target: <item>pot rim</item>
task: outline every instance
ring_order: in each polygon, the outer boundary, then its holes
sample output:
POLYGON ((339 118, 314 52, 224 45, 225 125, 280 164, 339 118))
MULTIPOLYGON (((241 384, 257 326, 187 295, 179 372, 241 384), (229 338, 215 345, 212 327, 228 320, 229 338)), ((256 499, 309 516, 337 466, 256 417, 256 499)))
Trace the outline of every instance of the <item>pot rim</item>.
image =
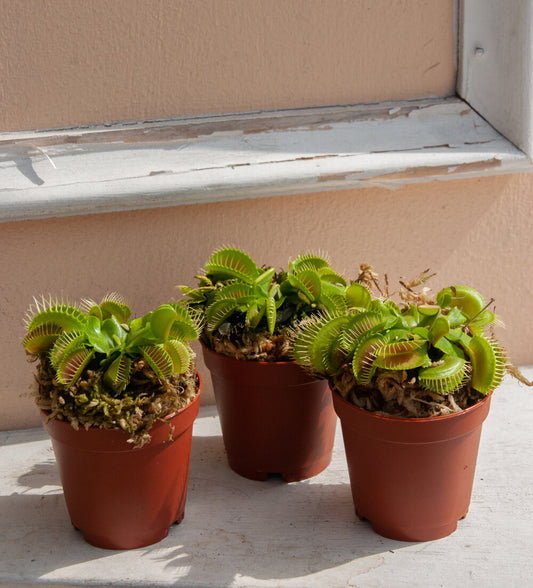
POLYGON ((361 408, 351 403, 341 396, 340 393, 330 387, 332 393, 334 397, 335 401, 339 402, 348 408, 368 417, 374 418, 382 422, 391 422, 395 423, 406 422, 421 423, 440 422, 452 419, 473 412, 478 409, 488 401, 495 390, 493 390, 486 394, 484 398, 472 406, 459 412, 451 413, 447 415, 442 415, 430 417, 400 417, 388 415, 384 415, 361 408))

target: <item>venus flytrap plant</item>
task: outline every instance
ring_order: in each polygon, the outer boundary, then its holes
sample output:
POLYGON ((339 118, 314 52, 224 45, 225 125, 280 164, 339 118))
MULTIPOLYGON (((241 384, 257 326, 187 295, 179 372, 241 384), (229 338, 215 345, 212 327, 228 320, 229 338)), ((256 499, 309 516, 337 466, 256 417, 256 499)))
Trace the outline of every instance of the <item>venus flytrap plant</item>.
POLYGON ((322 255, 303 254, 288 262, 288 267, 278 272, 271 266, 260 267, 248 254, 236 248, 226 247, 212 253, 198 278, 197 287, 180 286, 188 306, 205 318, 202 336, 202 351, 206 366, 211 374, 229 466, 240 475, 255 480, 265 480, 274 472, 288 482, 306 479, 322 471, 330 462, 334 439, 336 418, 327 383, 309 376, 291 358, 289 333, 300 321, 326 312, 345 313, 349 305, 345 292, 347 286, 343 277, 336 273, 322 255))
POLYGON ((29 309, 26 320, 27 334, 22 342, 27 354, 38 361, 38 403, 40 407, 51 412, 51 416, 68 420, 76 427, 80 425, 122 429, 130 433, 134 442, 140 445, 149 438, 148 430, 152 423, 185 405, 195 395, 196 385, 193 363, 194 355, 188 343, 198 338, 201 327, 199 319, 179 303, 165 304, 140 318, 130 319, 131 310, 120 296, 111 294, 98 303, 85 299, 80 306, 51 299, 38 301, 29 309))
POLYGON ((202 337, 207 346, 222 354, 243 359, 275 361, 287 360, 289 351, 286 330, 304 317, 323 311, 344 312, 347 308, 345 279, 331 268, 327 260, 318 255, 304 254, 289 262, 288 270, 277 273, 273 267, 259 267, 253 259, 241 250, 229 246, 213 252, 203 269, 204 273, 196 277, 198 281, 197 287, 180 286, 181 290, 188 298, 187 305, 205 316, 205 327, 202 337))
MULTIPOLYGON (((296 361, 320 377, 327 378, 341 395, 360 407, 402 416, 422 417, 459 411, 475 403, 500 384, 506 370, 514 374, 517 369, 510 366, 505 351, 488 330, 498 320, 485 301, 477 291, 465 286, 453 286, 442 289, 433 301, 425 290, 418 295, 412 284, 407 284, 400 296, 408 302, 398 305, 389 298, 372 299, 370 292, 363 284, 357 286, 358 300, 345 312, 325 313, 304 321, 292 332, 293 352, 296 361)), ((414 285, 424 284, 426 277, 414 285)))

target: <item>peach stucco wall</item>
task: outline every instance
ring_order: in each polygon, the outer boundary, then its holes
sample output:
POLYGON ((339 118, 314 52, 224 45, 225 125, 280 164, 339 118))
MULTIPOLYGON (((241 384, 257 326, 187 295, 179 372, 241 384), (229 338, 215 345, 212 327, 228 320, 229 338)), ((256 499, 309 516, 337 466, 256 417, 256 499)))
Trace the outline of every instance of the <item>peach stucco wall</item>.
POLYGON ((410 98, 454 93, 455 78, 454 0, 99 0, 0 0, 0 131, 68 126, 111 121, 140 120, 199 113, 234 112, 410 98))
MULTIPOLYGON (((409 98, 453 93, 455 81, 454 0, 117 0, 0 0, 0 131, 158 118, 200 113, 233 112, 409 98)), ((28 393, 34 382, 20 343, 24 333, 23 317, 33 295, 50 294, 71 298, 98 297, 112 290, 125 294, 138 314, 176 296, 176 284, 190 283, 213 249, 224 243, 243 247, 260 263, 286 266, 288 257, 307 250, 327 251, 335 268, 355 277, 360 263, 368 262, 394 282, 428 268, 439 273, 433 281, 435 289, 451 282, 469 284, 496 300, 497 309, 508 326, 500 334, 517 364, 533 364, 533 347, 529 333, 533 304, 530 218, 533 214, 533 175, 516 175, 405 186, 395 191, 377 188, 225 202, 160 209, 0 224, 0 314, 3 320, 0 341, 2 364, 0 429, 37 425, 37 412, 28 393)), ((200 362, 205 384, 204 402, 213 402, 208 373, 200 362)))
MULTIPOLYGON (((530 223, 533 212, 533 175, 519 175, 413 185, 393 191, 376 188, 196 205, 171 208, 0 224, 0 250, 3 278, 0 282, 0 296, 3 325, 0 335, 0 355, 2 362, 0 428, 36 425, 38 415, 31 399, 24 396, 32 385, 31 366, 27 364, 20 344, 24 331, 22 318, 33 294, 50 293, 76 299, 89 296, 97 298, 114 289, 124 294, 139 314, 177 295, 175 284, 194 283, 193 278, 215 247, 230 243, 244 248, 259 262, 285 267, 288 257, 307 250, 327 251, 334 267, 355 277, 361 262, 371 263, 379 272, 387 272, 393 285, 401 275, 410 277, 429 267, 439 275, 431 281, 435 289, 450 283, 468 283, 496 301, 496 307, 508 328, 499 332, 516 364, 533 364, 533 344, 530 334, 533 311, 533 284, 531 279, 533 240, 530 223)), ((208 372, 201 366, 206 386, 205 402, 212 399, 208 372)))

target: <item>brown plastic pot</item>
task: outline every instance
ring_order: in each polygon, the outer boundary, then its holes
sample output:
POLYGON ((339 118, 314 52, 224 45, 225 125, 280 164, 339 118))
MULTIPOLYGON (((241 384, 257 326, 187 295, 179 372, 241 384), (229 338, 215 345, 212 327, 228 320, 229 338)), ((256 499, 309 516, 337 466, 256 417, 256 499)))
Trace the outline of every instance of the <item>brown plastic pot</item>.
POLYGON ((490 395, 474 406, 462 412, 440 417, 405 419, 383 416, 361 409, 346 401, 337 393, 333 391, 333 402, 341 423, 355 511, 358 517, 370 521, 375 532, 387 538, 405 541, 424 541, 442 538, 456 530, 458 520, 466 516, 470 502, 482 424, 489 412, 490 395))
POLYGON ((95 546, 108 549, 131 549, 153 544, 167 536, 169 525, 183 521, 187 489, 193 423, 199 411, 200 389, 192 402, 162 422, 156 422, 150 430, 151 442, 136 450, 127 441, 129 435, 119 430, 92 428, 75 430, 69 423, 55 419, 49 420, 47 412, 41 412, 42 422, 51 439, 61 478, 67 507, 73 526, 82 531, 86 541, 95 546), (174 427, 173 440, 169 441, 169 424, 174 427))
POLYGON ((292 362, 262 362, 239 360, 218 354, 202 345, 205 364, 210 369, 225 447, 230 467, 241 476, 255 480, 266 480, 270 474, 279 474, 287 483, 312 477, 324 470, 330 464, 335 434, 336 417, 326 382, 312 377, 296 364, 292 362))

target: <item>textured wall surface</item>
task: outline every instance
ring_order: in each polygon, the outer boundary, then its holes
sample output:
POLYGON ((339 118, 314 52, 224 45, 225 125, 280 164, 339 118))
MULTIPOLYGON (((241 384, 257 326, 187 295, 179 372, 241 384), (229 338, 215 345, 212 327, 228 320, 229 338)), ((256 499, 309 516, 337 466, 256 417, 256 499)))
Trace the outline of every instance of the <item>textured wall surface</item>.
MULTIPOLYGON (((247 111, 452 95, 455 84, 454 0, 290 0, 113 0, 24 0, 0 0, 0 131, 72 126, 113 121, 141 120, 190 114, 247 111)), ((113 290, 124 294, 138 315, 178 295, 176 284, 194 284, 193 277, 216 247, 230 243, 246 250, 260 263, 286 267, 288 258, 309 250, 327 252, 335 268, 355 278, 362 262, 370 263, 394 285, 401 276, 412 277, 428 267, 439 274, 431 281, 435 290, 451 283, 465 283, 496 299, 496 309, 508 327, 498 332, 516 364, 533 364, 530 321, 533 314, 532 239, 529 220, 533 213, 533 175, 516 175, 405 186, 394 191, 375 188, 185 206, 172 208, 0 224, 0 314, 4 320, 0 340, 2 363, 0 429, 38 425, 38 416, 29 392, 35 383, 20 343, 24 335, 23 316, 34 295, 50 294, 75 300, 84 297, 98 298, 113 290)), ((208 372, 200 361, 205 384, 204 403, 213 401, 208 372)))
MULTIPOLYGON (((362 262, 370 263, 395 286, 400 276, 413 277, 428 267, 439 274, 429 283, 435 291, 450 283, 473 285, 487 298, 496 298, 496 309, 508 328, 497 331, 516 364, 533 364, 533 346, 530 333, 533 308, 532 258, 533 240, 530 223, 533 212, 533 175, 517 175, 406 186, 395 191, 376 188, 177 207, 173 208, 0 224, 0 260, 4 278, 0 283, 0 313, 4 322, 0 340, 2 363, 0 429, 37 425, 37 411, 27 393, 33 384, 32 367, 28 365, 20 343, 24 335, 23 316, 34 295, 49 293, 74 299, 82 297, 98 298, 110 291, 118 291, 127 297, 138 315, 178 295, 175 285, 196 283, 193 278, 215 248, 227 243, 242 247, 259 263, 286 266, 288 257, 310 250, 327 252, 334 267, 355 278, 362 262)), ((206 388, 204 402, 212 401, 209 373, 201 366, 206 388)))
POLYGON ((71 126, 110 121, 140 120, 196 113, 233 112, 409 98, 453 93, 455 82, 454 0, 419 0, 410 2, 394 0, 239 0, 92 0, 0 0, 0 131, 71 126))

